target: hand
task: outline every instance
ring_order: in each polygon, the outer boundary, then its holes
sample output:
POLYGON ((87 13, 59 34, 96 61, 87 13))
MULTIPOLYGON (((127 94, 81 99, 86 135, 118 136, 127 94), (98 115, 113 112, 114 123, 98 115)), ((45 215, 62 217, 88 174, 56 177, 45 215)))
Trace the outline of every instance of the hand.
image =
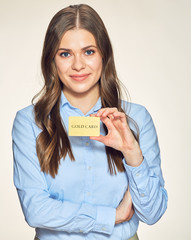
POLYGON ((129 221, 132 217, 134 213, 134 210, 131 197, 129 190, 129 187, 125 194, 121 202, 118 207, 117 206, 116 213, 115 224, 117 224, 127 221, 129 221))
POLYGON ((125 113, 119 112, 117 108, 102 108, 96 113, 98 114, 93 114, 90 116, 99 117, 100 117, 101 121, 105 124, 108 130, 108 134, 105 136, 101 135, 96 137, 90 137, 90 139, 96 140, 101 142, 107 146, 111 147, 122 152, 128 165, 135 167, 139 165, 143 160, 143 158, 141 150, 138 143, 134 137, 127 123, 126 117, 125 113))

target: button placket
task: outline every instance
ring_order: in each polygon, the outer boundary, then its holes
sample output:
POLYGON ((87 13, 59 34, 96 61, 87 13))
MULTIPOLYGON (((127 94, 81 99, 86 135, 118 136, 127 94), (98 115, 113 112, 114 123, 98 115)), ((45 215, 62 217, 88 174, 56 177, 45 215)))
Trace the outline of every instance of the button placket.
POLYGON ((91 163, 92 159, 89 156, 91 149, 91 143, 89 137, 85 137, 83 138, 84 154, 84 160, 86 161, 84 161, 86 165, 86 173, 85 190, 85 199, 86 201, 90 201, 92 197, 92 191, 93 181, 92 170, 91 172, 92 168, 92 161, 91 163))

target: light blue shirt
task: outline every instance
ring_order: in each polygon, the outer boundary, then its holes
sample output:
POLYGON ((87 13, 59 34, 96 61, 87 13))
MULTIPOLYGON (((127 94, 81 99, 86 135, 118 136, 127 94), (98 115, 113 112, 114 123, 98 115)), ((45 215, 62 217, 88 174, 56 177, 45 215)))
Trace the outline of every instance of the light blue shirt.
MULTIPOLYGON (((164 182, 160 165, 160 152, 156 132, 150 115, 144 107, 136 104, 123 102, 124 106, 128 105, 128 115, 135 120, 139 127, 140 131, 140 146, 145 160, 137 167, 128 166, 123 159, 125 171, 116 175, 110 175, 108 168, 107 158, 104 145, 97 141, 88 139, 90 137, 69 137, 71 144, 73 153, 75 157, 75 161, 71 161, 68 156, 60 163, 58 174, 53 178, 48 174, 42 173, 36 153, 36 139, 41 131, 37 126, 34 119, 33 110, 33 105, 19 111, 16 116, 13 127, 14 176, 14 183, 17 189, 20 201, 25 218, 28 224, 32 227, 36 228, 36 234, 40 240, 62 240, 66 239, 81 240, 103 240, 107 239, 114 240, 126 240, 135 234, 140 220, 148 224, 153 224, 158 221, 165 211, 167 206, 167 194, 164 188, 164 182), (129 185, 135 212, 131 220, 115 225, 115 221, 116 209, 122 199, 125 192, 129 185)), ((68 116, 84 116, 80 110, 70 105, 63 93, 61 97, 60 113, 67 130, 68 130, 68 116)), ((96 113, 101 107, 100 98, 96 104, 85 116, 96 113)), ((101 134, 105 134, 101 123, 101 134)))

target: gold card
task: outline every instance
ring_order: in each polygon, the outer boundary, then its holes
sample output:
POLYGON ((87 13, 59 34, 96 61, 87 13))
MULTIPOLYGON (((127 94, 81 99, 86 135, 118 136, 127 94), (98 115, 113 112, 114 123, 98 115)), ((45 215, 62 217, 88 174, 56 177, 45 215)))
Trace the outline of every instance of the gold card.
POLYGON ((73 116, 69 117, 69 136, 99 136, 100 134, 100 118, 98 117, 71 117, 73 116))

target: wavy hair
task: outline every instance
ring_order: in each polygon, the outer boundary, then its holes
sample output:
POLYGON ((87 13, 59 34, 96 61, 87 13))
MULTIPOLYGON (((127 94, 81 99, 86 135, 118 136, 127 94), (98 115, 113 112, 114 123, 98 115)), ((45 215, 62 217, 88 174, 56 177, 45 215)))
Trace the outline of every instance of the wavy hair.
MULTIPOLYGON (((63 89, 63 84, 60 80, 55 65, 54 59, 61 40, 66 31, 76 28, 84 29, 93 34, 98 48, 101 53, 103 61, 103 66, 100 81, 100 91, 102 106, 103 108, 110 107, 116 107, 119 111, 124 112, 121 106, 121 94, 120 83, 116 71, 112 47, 108 34, 103 22, 94 9, 85 4, 73 5, 59 11, 52 19, 48 27, 45 37, 41 61, 41 67, 44 80, 44 86, 39 94, 34 97, 33 102, 37 96, 41 96, 34 105, 35 120, 37 124, 42 130, 36 141, 36 148, 38 157, 42 171, 48 173, 54 178, 58 172, 60 161, 63 158, 68 154, 71 160, 75 160, 67 133, 63 122, 60 115, 60 105, 61 93, 63 89)), ((108 161, 108 167, 111 174, 116 174, 116 169, 120 172, 124 171, 122 160, 123 156, 121 152, 107 146, 105 147, 108 161)), ((133 120, 127 116, 127 117, 128 122, 133 120)), ((105 133, 107 134, 107 129, 104 124, 105 133)))

